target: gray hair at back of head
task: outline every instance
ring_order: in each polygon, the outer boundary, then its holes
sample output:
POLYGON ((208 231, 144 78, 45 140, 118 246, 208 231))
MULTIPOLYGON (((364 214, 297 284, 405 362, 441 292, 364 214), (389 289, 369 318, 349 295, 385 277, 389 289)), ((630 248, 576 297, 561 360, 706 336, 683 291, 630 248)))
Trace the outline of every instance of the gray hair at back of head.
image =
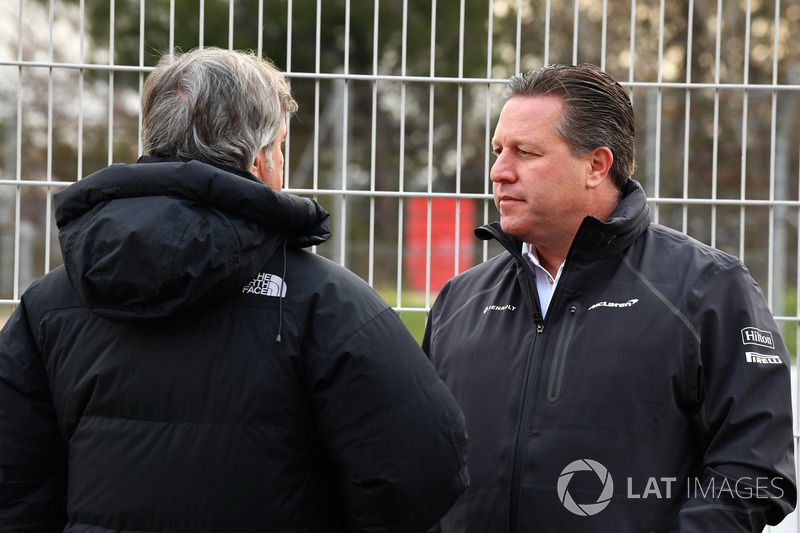
POLYGON ((164 56, 145 82, 142 99, 142 130, 143 152, 148 155, 164 157, 177 157, 250 169, 261 149, 273 147, 284 117, 297 111, 297 105, 283 76, 272 63, 251 53, 210 48, 204 48, 173 56, 164 56))
POLYGON ((563 105, 563 112, 555 132, 567 141, 574 156, 581 156, 598 147, 604 146, 609 148, 614 157, 610 175, 620 193, 635 170, 635 124, 633 108, 628 94, 612 77, 592 64, 575 65, 550 65, 516 75, 510 79, 501 97, 504 102, 514 97, 531 97, 554 96, 561 98, 563 105))

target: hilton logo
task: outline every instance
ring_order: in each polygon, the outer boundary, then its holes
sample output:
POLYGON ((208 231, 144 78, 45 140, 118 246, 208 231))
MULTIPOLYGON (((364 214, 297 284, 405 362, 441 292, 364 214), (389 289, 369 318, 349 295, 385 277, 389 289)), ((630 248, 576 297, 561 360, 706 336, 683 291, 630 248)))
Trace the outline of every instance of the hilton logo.
POLYGON ((771 332, 762 330, 753 327, 749 327, 741 330, 743 344, 747 345, 748 344, 756 345, 774 349, 775 347, 773 337, 771 332))

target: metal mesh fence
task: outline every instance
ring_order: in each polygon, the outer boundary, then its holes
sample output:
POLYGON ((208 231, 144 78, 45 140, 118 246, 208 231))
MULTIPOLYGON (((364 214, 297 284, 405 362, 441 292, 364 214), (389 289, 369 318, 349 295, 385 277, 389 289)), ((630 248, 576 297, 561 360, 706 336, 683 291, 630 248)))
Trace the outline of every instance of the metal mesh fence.
MULTIPOLYGON (((444 280, 500 251, 471 237, 473 227, 497 219, 488 178, 491 161, 490 139, 499 111, 498 96, 510 75, 549 63, 594 63, 614 75, 631 93, 637 118, 637 179, 646 187, 657 221, 742 258, 763 290, 793 355, 798 351, 798 245, 800 162, 800 0, 526 0, 236 0, 114 0, 87 3, 83 0, 2 0, 5 15, 0 21, 0 322, 5 319, 30 281, 61 264, 52 209, 53 192, 113 162, 134 162, 139 154, 139 96, 144 78, 162 53, 207 46, 253 50, 272 59, 289 79, 301 109, 290 124, 286 147, 286 192, 316 197, 332 215, 334 239, 315 250, 353 270, 378 289, 420 339, 427 311, 444 280)), ((794 515, 780 526, 800 530, 794 515)))

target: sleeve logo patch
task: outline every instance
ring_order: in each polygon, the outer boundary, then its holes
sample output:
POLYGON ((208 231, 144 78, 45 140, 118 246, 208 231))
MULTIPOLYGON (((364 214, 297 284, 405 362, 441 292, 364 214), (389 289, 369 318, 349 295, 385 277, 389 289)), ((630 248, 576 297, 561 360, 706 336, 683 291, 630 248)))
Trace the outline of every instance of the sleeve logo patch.
POLYGON ((782 362, 780 356, 774 355, 768 355, 760 354, 756 352, 746 352, 746 360, 748 363, 767 364, 781 364, 782 362))
POLYGON ((758 329, 754 327, 748 327, 741 330, 743 344, 748 345, 755 345, 774 349, 775 347, 772 332, 758 329))

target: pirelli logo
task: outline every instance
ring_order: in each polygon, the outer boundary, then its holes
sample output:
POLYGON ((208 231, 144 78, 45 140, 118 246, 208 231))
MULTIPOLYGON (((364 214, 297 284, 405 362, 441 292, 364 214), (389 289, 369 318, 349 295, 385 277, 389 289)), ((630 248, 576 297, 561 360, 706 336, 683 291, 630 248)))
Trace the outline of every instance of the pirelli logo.
POLYGON ((765 364, 781 364, 782 362, 780 356, 774 355, 766 355, 755 352, 746 352, 746 360, 748 363, 765 364))
POLYGON ((761 346, 773 349, 775 348, 772 332, 758 329, 754 327, 749 327, 741 329, 742 340, 743 344, 748 345, 748 344, 753 345, 761 346))

